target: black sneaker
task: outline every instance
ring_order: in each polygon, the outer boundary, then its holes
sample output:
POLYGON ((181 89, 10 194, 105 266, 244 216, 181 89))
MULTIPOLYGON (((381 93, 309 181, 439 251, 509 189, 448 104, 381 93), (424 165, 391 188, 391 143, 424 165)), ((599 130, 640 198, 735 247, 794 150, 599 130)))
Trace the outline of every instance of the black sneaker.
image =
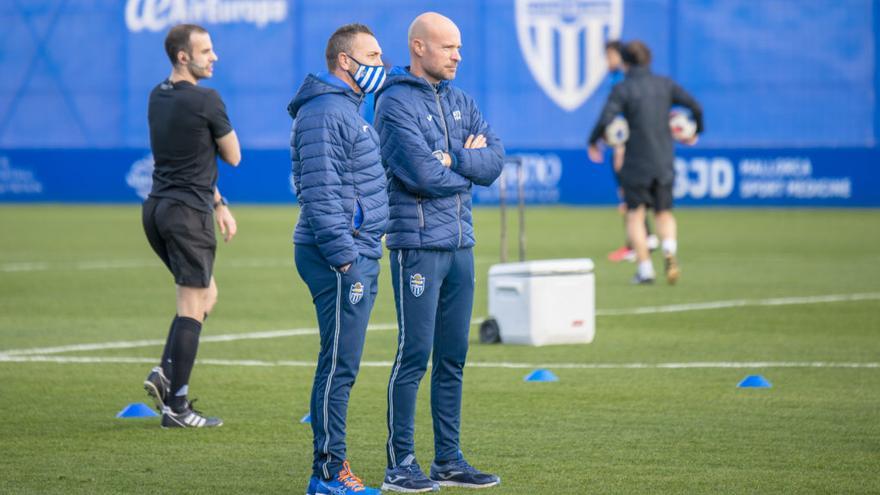
POLYGON ((432 492, 439 491, 440 485, 426 476, 415 461, 413 456, 409 455, 404 461, 407 465, 399 465, 394 468, 390 468, 386 469, 386 475, 381 486, 381 490, 408 493, 432 492))
POLYGON ((144 389, 153 400, 158 411, 162 412, 166 404, 166 400, 170 395, 170 380, 166 378, 162 368, 158 366, 153 368, 144 382, 144 389))
POLYGON ((473 467, 463 458, 458 460, 440 464, 432 463, 430 471, 430 478, 435 481, 439 482, 440 486, 452 486, 472 488, 485 488, 499 485, 501 481, 497 475, 482 472, 473 467))
POLYGON ((187 428, 218 427, 223 424, 222 419, 215 417, 204 417, 201 412, 193 409, 192 405, 195 400, 188 402, 186 408, 180 412, 175 412, 169 407, 164 407, 161 422, 162 428, 187 428))

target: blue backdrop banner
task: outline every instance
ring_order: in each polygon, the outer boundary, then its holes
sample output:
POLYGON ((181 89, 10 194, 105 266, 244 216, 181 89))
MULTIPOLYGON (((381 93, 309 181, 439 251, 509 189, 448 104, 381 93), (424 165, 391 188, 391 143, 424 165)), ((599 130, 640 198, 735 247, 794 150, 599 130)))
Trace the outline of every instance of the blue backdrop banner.
MULTIPOLYGON (((511 154, 524 154, 530 202, 593 204, 615 203, 613 179, 607 168, 588 164, 581 149, 610 91, 603 45, 610 39, 644 40, 653 52, 652 71, 674 78, 703 104, 706 128, 698 147, 678 150, 676 194, 679 204, 800 205, 877 206, 880 123, 880 0, 423 0, 34 0, 0 2, 0 191, 0 201, 136 201, 149 180, 149 135, 146 114, 149 91, 171 73, 163 42, 169 28, 180 21, 203 24, 209 31, 219 58, 212 78, 201 83, 219 91, 246 152, 241 170, 223 168, 220 187, 232 197, 249 202, 290 202, 287 150, 291 122, 285 108, 307 74, 325 69, 324 52, 328 36, 343 23, 362 22, 374 29, 387 64, 404 65, 408 62, 407 29, 414 16, 432 9, 453 18, 461 29, 463 60, 453 83, 470 93, 511 154)), ((498 191, 489 188, 475 194, 480 202, 492 202, 498 191)))
POLYGON ((183 21, 201 23, 210 31, 218 59, 213 78, 202 83, 220 91, 244 146, 249 149, 282 149, 288 144, 289 118, 285 108, 308 72, 323 71, 326 40, 337 27, 353 21, 369 24, 383 48, 385 63, 404 65, 408 62, 407 26, 418 13, 433 9, 449 16, 461 27, 463 59, 455 83, 472 95, 508 147, 549 149, 580 148, 610 90, 603 44, 610 38, 643 39, 653 51, 653 71, 675 78, 704 104, 707 131, 700 144, 708 148, 873 147, 878 142, 878 0, 565 0, 93 0, 0 1, 0 148, 148 148, 146 109, 149 91, 171 73, 162 42, 170 26, 183 21))
MULTIPOLYGON (((880 152, 866 148, 836 149, 682 149, 677 152, 674 191, 677 205, 880 207, 880 176, 876 169, 880 162, 880 152)), ((0 151, 0 202, 77 202, 122 203, 141 201, 150 192, 153 162, 148 149, 113 150, 39 150, 19 149, 0 151)), ((617 201, 615 182, 608 163, 600 165, 589 162, 583 150, 522 150, 509 150, 509 157, 521 160, 526 201, 530 204, 567 204, 590 205, 612 204, 617 201)), ((291 185, 289 152, 285 150, 251 150, 244 153, 241 167, 235 168, 220 164, 220 188, 231 201, 241 203, 292 203, 296 201, 291 185)), ((496 204, 499 200, 499 180, 491 188, 475 187, 474 196, 476 204, 496 204)), ((517 188, 516 160, 509 160, 502 178, 513 200, 517 188)))

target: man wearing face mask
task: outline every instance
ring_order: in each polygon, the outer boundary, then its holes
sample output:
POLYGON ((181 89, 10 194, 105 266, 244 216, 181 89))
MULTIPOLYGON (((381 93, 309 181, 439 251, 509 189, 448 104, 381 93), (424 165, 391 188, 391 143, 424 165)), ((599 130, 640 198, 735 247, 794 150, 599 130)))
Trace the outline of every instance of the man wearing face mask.
POLYGON ((366 487, 351 471, 346 455, 346 417, 350 392, 358 372, 368 321, 378 290, 379 259, 382 253, 381 241, 388 215, 386 180, 380 157, 378 135, 358 112, 365 96, 381 87, 385 79, 381 48, 369 28, 360 24, 348 24, 337 29, 328 41, 326 50, 327 72, 308 75, 287 109, 294 120, 291 135, 291 156, 295 190, 301 210, 294 234, 294 254, 297 271, 309 288, 316 310, 320 336, 320 349, 310 402, 310 411, 314 453, 311 478, 306 491, 307 495, 379 494, 378 490, 366 487))
POLYGON ((236 234, 236 222, 216 185, 218 176, 217 155, 230 165, 237 166, 241 158, 238 138, 230 123, 223 101, 215 90, 198 86, 199 80, 213 77, 213 65, 218 59, 207 31, 198 25, 182 24, 171 28, 165 40, 165 50, 172 64, 171 75, 153 89, 149 98, 148 115, 151 148, 155 164, 151 194, 143 204, 142 223, 150 245, 173 275, 176 286, 176 311, 159 366, 155 367, 144 382, 144 387, 162 413, 162 428, 197 428, 222 426, 222 419, 203 416, 192 408, 188 396, 188 383, 196 356, 203 323, 217 301, 217 288, 213 275, 216 242, 212 216, 227 242, 236 234))
POLYGON ((475 281, 473 247, 475 243, 471 211, 471 184, 490 186, 502 172, 504 151, 501 143, 485 121, 472 98, 451 84, 461 60, 461 35, 456 25, 444 16, 430 12, 416 17, 408 32, 411 66, 394 70, 377 97, 376 128, 381 138, 383 163, 389 176, 390 219, 386 243, 391 252, 391 271, 399 328, 397 353, 388 385, 388 412, 387 469, 382 489, 403 492, 437 491, 441 485, 482 488, 500 484, 500 477, 476 470, 463 458, 459 440, 463 374, 467 350, 475 281), (431 402, 434 436, 434 458, 428 479, 415 460, 414 429, 417 390, 432 355, 431 402))

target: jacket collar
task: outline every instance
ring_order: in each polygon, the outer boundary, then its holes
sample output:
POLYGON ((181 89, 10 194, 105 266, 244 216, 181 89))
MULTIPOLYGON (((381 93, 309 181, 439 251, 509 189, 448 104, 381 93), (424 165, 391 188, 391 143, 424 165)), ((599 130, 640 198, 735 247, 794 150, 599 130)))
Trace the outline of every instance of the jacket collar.
POLYGON ((441 81, 436 85, 430 84, 426 79, 413 75, 410 71, 410 67, 395 66, 389 73, 388 77, 379 92, 380 93, 384 90, 396 84, 409 84, 425 91, 441 93, 445 92, 451 86, 451 81, 445 80, 441 81))
POLYGON ((626 78, 640 77, 651 74, 650 68, 647 66, 631 66, 626 73, 626 78))

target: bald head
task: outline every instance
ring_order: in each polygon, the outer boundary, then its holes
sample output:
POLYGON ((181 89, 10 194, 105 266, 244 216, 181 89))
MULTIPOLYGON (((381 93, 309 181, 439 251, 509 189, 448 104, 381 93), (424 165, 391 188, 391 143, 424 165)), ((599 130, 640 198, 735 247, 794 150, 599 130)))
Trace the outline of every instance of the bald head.
POLYGON ((458 28, 452 20, 436 12, 426 12, 416 17, 411 24, 408 31, 408 41, 411 45, 415 38, 425 39, 430 37, 436 33, 440 33, 444 31, 453 31, 458 33, 458 28))
POLYGON ((410 71, 416 76, 425 78, 433 85, 440 81, 454 79, 460 61, 461 35, 459 29, 451 19, 435 12, 427 12, 420 15, 411 23, 408 33, 408 38, 411 60, 410 71))

